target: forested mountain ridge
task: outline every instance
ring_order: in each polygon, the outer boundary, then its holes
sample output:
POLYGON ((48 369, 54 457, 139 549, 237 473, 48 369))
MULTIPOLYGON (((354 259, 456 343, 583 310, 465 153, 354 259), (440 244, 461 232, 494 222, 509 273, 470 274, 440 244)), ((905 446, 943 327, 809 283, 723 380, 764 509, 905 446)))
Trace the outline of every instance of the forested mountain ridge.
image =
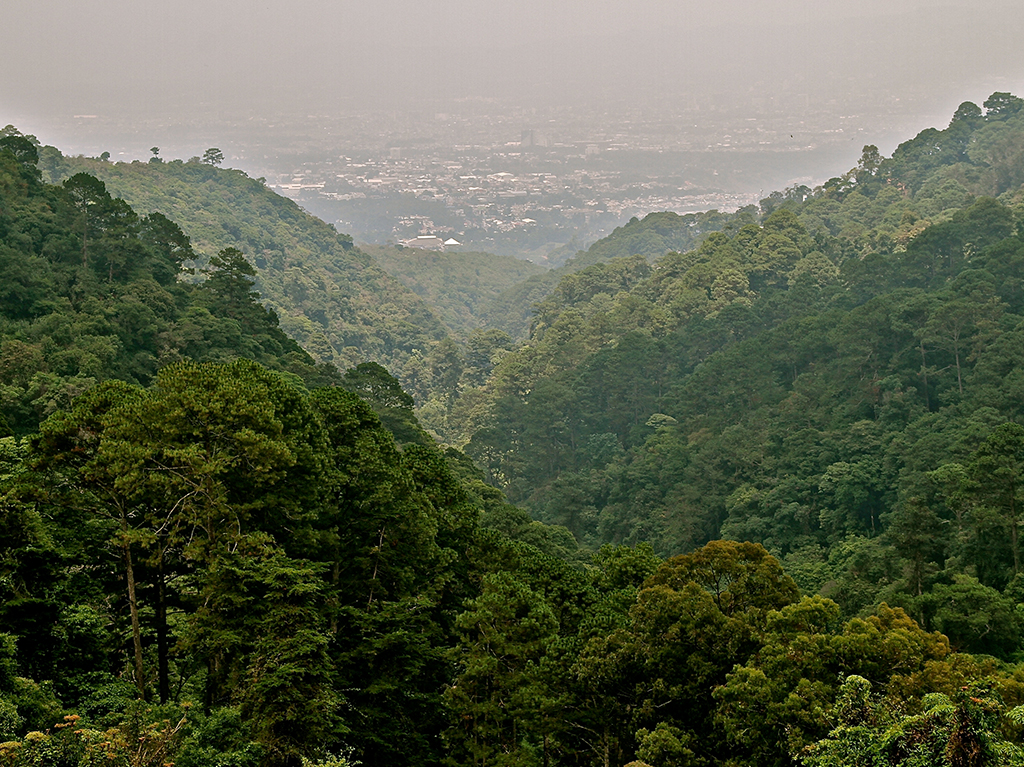
POLYGON ((173 221, 157 213, 141 217, 93 176, 77 172, 58 186, 42 182, 36 144, 10 129, 0 139, 0 413, 0 759, 3 764, 178 764, 298 765, 304 755, 339 764, 327 751, 354 748, 370 764, 411 758, 438 763, 441 731, 448 725, 438 689, 450 679, 453 620, 491 557, 505 571, 520 560, 556 570, 575 555, 572 537, 534 522, 485 485, 463 455, 444 456, 416 424, 410 398, 377 363, 363 363, 343 376, 334 366, 318 366, 281 328, 253 290, 254 268, 239 250, 226 248, 204 260, 200 283, 183 280, 197 260, 189 240, 173 221))
POLYGON ((417 396, 420 417, 431 431, 442 440, 461 443, 477 424, 473 410, 482 401, 481 385, 491 373, 495 364, 515 343, 525 340, 537 320, 534 314, 550 304, 552 296, 576 283, 575 273, 590 266, 599 267, 611 260, 628 256, 638 265, 655 259, 671 251, 673 247, 683 248, 699 242, 720 229, 736 229, 755 219, 752 210, 743 210, 729 216, 716 211, 682 216, 669 212, 649 214, 642 221, 634 219, 555 269, 535 275, 474 306, 480 328, 470 334, 461 350, 453 344, 443 343, 436 346, 429 364, 418 364, 414 359, 406 369, 402 380, 417 396))
POLYGON ((344 369, 366 361, 378 362, 399 376, 411 353, 426 355, 447 333, 435 313, 402 284, 392 278, 352 243, 352 239, 303 211, 298 205, 237 170, 222 169, 199 161, 113 163, 95 159, 77 157, 53 159, 51 174, 59 178, 86 171, 105 182, 111 192, 142 212, 161 212, 181 225, 201 259, 229 246, 241 250, 256 268, 256 287, 265 303, 279 314, 282 329, 301 344, 318 362, 332 364, 344 369))
POLYGON ((244 355, 276 370, 292 372, 310 383, 340 380, 340 374, 334 367, 316 366, 311 358, 278 328, 276 316, 256 302, 251 291, 251 268, 238 251, 225 250, 214 256, 207 269, 209 278, 202 286, 177 279, 195 255, 188 239, 174 222, 158 213, 140 217, 125 201, 111 196, 101 181, 86 174, 74 174, 58 187, 43 183, 37 168, 38 150, 27 138, 14 134, 0 138, 4 151, 0 163, 0 432, 22 434, 35 431, 40 421, 58 409, 68 408, 74 396, 110 377, 146 385, 161 366, 186 357, 199 360, 224 360, 244 355))
POLYGON ((473 330, 500 327, 486 320, 488 305, 503 292, 533 275, 544 274, 544 269, 531 262, 508 256, 498 256, 488 253, 455 250, 443 252, 404 247, 363 245, 363 250, 385 270, 432 306, 445 324, 450 334, 463 341, 473 330))
POLYGON ((256 268, 256 288, 263 302, 278 314, 282 329, 319 362, 345 368, 370 359, 385 365, 416 397, 428 426, 438 435, 446 432, 436 403, 446 401, 447 374, 456 347, 443 339, 452 331, 466 344, 471 326, 502 331, 517 339, 526 333, 533 305, 549 293, 561 275, 622 255, 641 253, 650 260, 673 249, 681 250, 740 217, 711 212, 681 216, 673 213, 650 214, 642 221, 633 220, 551 273, 538 274, 520 287, 513 284, 532 267, 517 261, 497 275, 491 255, 475 266, 468 254, 444 254, 441 258, 451 274, 443 287, 436 284, 439 264, 425 271, 384 249, 375 254, 392 266, 382 270, 373 257, 354 246, 350 238, 302 211, 295 203, 272 192, 256 179, 197 160, 118 163, 80 157, 66 157, 47 146, 43 163, 46 174, 59 181, 76 172, 87 172, 104 181, 111 191, 139 210, 165 214, 184 227, 200 261, 225 247, 239 248, 256 268), (406 289, 420 284, 421 297, 406 289), (403 287, 388 271, 410 283, 403 287))
MULTIPOLYGON (((993 94, 984 109, 967 101, 959 108, 947 130, 928 129, 899 147, 891 159, 881 158, 876 149, 864 158, 860 167, 827 183, 828 199, 836 203, 860 181, 860 191, 873 197, 882 183, 916 195, 915 215, 922 219, 918 225, 962 207, 971 196, 984 195, 996 196, 1020 185, 1020 153, 1016 125, 1005 122, 1016 115, 1016 98, 1010 94, 993 94), (875 181, 863 187, 869 176, 875 181)), ((566 261, 564 265, 509 290, 495 302, 495 308, 490 313, 491 327, 498 327, 516 337, 527 330, 533 304, 554 287, 562 276, 592 265, 627 256, 642 255, 650 262, 670 252, 685 252, 698 246, 705 236, 718 231, 734 231, 756 220, 759 212, 769 213, 781 205, 799 203, 811 197, 811 188, 798 186, 773 193, 761 203, 761 212, 750 206, 728 215, 718 211, 681 215, 669 212, 651 213, 642 220, 634 219, 566 261), (507 328, 499 322, 515 322, 507 328)), ((858 194, 840 211, 826 204, 813 212, 816 217, 824 212, 828 222, 818 218, 809 226, 813 230, 827 229, 833 235, 842 233, 848 239, 877 226, 881 212, 894 199, 886 194, 872 210, 862 210, 864 200, 858 194)), ((916 231, 909 227, 902 236, 911 236, 916 231)), ((896 229, 890 220, 887 229, 896 229)))
POLYGON ((649 214, 641 220, 635 217, 606 237, 594 243, 584 251, 580 251, 562 266, 563 271, 578 271, 589 266, 632 255, 643 255, 648 261, 652 261, 670 252, 685 252, 694 248, 708 235, 728 227, 738 228, 738 222, 748 223, 756 220, 756 210, 751 206, 733 214, 725 214, 716 210, 681 215, 671 212, 658 212, 649 214))
MULTIPOLYGON (((332 376, 291 347, 271 348, 276 322, 251 293, 252 266, 238 250, 220 250, 202 287, 174 280, 190 246, 178 228, 152 214, 141 221, 95 179, 76 175, 59 187, 41 184, 29 140, 0 138, 0 260, 12 300, 4 302, 5 387, 43 363, 95 367, 30 435, 0 438, 0 764, 307 767, 414 765, 838 767, 847 765, 1021 767, 1024 718, 1019 517, 1024 441, 1020 376, 1024 308, 1020 189, 1000 186, 1014 171, 969 150, 933 167, 915 189, 867 148, 858 169, 816 191, 788 190, 763 202, 762 219, 710 233, 693 250, 650 261, 640 253, 569 274, 538 306, 530 341, 519 349, 498 329, 471 334, 463 351, 446 339, 431 367, 408 367, 443 383, 429 401, 439 425, 463 432, 490 479, 546 519, 562 518, 595 552, 585 562, 567 533, 531 523, 461 454, 418 439, 409 395, 375 362, 332 376), (170 295, 165 324, 121 328, 124 337, 154 340, 156 353, 100 356, 132 312, 121 297, 152 282, 170 295), (188 339, 211 351, 205 363, 163 353, 195 299, 210 315, 188 339), (49 335, 54 316, 74 316, 75 329, 49 335), (245 354, 227 343, 233 327, 245 354)), ((976 133, 1024 129, 1013 97, 996 93, 983 110, 960 107, 976 133)), ((900 147, 904 175, 932 161, 945 133, 900 147)))
POLYGON ((830 594, 851 614, 881 597, 904 604, 929 626, 929 590, 971 576, 996 597, 1016 581, 1022 563, 1011 500, 984 495, 992 462, 1016 456, 1014 422, 1024 421, 1017 384, 1024 305, 1020 276, 1022 203, 1024 116, 1015 97, 996 93, 984 109, 963 105, 946 131, 926 131, 885 159, 868 146, 857 168, 817 190, 791 189, 764 200, 762 220, 708 235, 695 250, 649 262, 641 255, 600 263, 567 276, 536 308, 530 341, 499 359, 485 387, 469 388, 453 401, 447 422, 493 481, 540 519, 564 524, 587 544, 651 542, 662 555, 687 551, 719 537, 759 541, 781 557, 804 589, 830 594), (1002 458, 986 458, 999 444, 1002 458))
POLYGON ((606 262, 616 258, 638 255, 652 261, 670 252, 683 252, 696 246, 708 235, 728 227, 737 228, 756 219, 756 211, 751 207, 733 214, 723 214, 716 210, 682 215, 671 212, 650 213, 642 220, 634 218, 585 250, 578 251, 558 267, 507 289, 491 300, 482 313, 486 326, 504 331, 516 339, 524 338, 528 333, 535 304, 546 297, 557 285, 561 278, 590 266, 606 262))

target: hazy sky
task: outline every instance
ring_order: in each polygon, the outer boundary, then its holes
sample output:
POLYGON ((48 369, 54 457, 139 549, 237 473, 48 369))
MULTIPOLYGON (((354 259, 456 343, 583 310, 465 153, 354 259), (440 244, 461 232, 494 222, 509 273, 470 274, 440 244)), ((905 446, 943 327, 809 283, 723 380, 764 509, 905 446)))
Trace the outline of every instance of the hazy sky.
POLYGON ((4 0, 0 30, 0 125, 18 119, 41 120, 81 114, 183 115, 212 109, 322 111, 443 102, 462 97, 505 97, 527 104, 620 102, 627 99, 750 98, 752 94, 807 93, 811 99, 878 93, 932 94, 936 114, 949 114, 966 97, 980 102, 995 89, 1021 90, 1024 85, 1023 4, 1020 0, 722 0, 518 0, 499 2, 473 0, 48 0, 4 0))

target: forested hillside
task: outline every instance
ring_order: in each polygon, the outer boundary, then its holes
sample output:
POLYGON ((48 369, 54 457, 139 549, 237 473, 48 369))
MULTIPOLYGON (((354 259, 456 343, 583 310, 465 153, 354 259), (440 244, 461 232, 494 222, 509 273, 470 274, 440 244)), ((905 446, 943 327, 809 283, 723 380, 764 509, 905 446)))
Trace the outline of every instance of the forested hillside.
MULTIPOLYGON (((945 131, 926 131, 884 159, 869 145, 857 168, 816 190, 790 189, 718 222, 683 253, 633 252, 565 274, 537 305, 525 344, 495 327, 437 341, 426 358, 410 352, 402 370, 431 429, 466 447, 441 449, 419 428, 410 394, 374 360, 342 372, 312 363, 256 299, 253 264, 231 247, 198 260, 180 226, 156 212, 141 217, 94 177, 76 172, 59 185, 43 184, 35 144, 13 131, 0 138, 0 399, 6 421, 0 440, 0 765, 310 767, 417 765, 667 767, 1023 766, 1024 720, 1022 502, 1024 498, 1024 231, 1024 100, 996 93, 981 108, 965 103, 945 131)), ((637 221, 600 245, 608 254, 637 231, 637 221)), ((192 168, 122 169, 148 179, 192 168)))
POLYGON ((302 345, 318 362, 333 364, 343 369, 365 361, 379 362, 398 375, 413 351, 425 355, 447 334, 441 322, 424 302, 387 274, 345 236, 240 171, 220 169, 195 158, 191 161, 114 163, 84 158, 57 158, 50 172, 59 178, 85 171, 105 182, 111 192, 142 213, 159 212, 178 222, 202 259, 230 246, 243 252, 256 269, 256 287, 266 305, 278 312, 283 330, 302 345))
POLYGON ((562 266, 563 272, 577 271, 588 266, 627 256, 642 255, 651 262, 669 252, 685 252, 694 248, 708 235, 728 227, 738 227, 740 222, 746 223, 755 222, 757 211, 751 206, 733 214, 724 214, 716 210, 682 215, 670 212, 651 213, 642 220, 634 218, 608 236, 590 246, 587 250, 579 252, 562 266))
POLYGON ((714 210, 702 213, 681 215, 671 212, 660 212, 647 215, 642 221, 634 218, 585 250, 578 251, 558 267, 506 289, 483 306, 481 314, 486 327, 502 330, 517 340, 525 338, 529 330, 535 304, 545 298, 558 284, 560 279, 584 268, 626 256, 642 255, 650 262, 670 252, 684 252, 696 246, 708 235, 727 227, 737 228, 743 224, 756 221, 756 210, 749 208, 730 216, 714 210))
POLYGON ((195 258, 190 242, 175 223, 158 212, 141 217, 124 201, 111 196, 101 181, 86 174, 75 174, 58 187, 42 183, 36 164, 39 155, 34 144, 18 134, 1 138, 3 149, 0 160, 0 434, 34 432, 40 421, 98 382, 110 377, 146 385, 163 365, 185 358, 213 361, 244 355, 272 368, 293 373, 309 383, 324 383, 341 379, 334 366, 319 366, 279 329, 276 316, 254 301, 251 292, 252 269, 238 251, 226 250, 214 255, 207 268, 208 279, 201 285, 178 280, 182 269, 195 258))
POLYGON ((981 108, 965 103, 945 131, 928 130, 884 158, 868 146, 857 168, 817 190, 791 189, 765 199, 759 224, 743 210, 693 250, 664 256, 652 264, 642 255, 616 259, 567 275, 536 308, 530 340, 501 358, 484 387, 467 387, 452 403, 446 424, 497 485, 540 519, 566 525, 584 544, 651 542, 661 555, 688 551, 718 537, 761 542, 782 559, 804 590, 829 594, 851 615, 881 597, 904 605, 927 626, 996 638, 993 627, 951 629, 941 619, 942 589, 975 588, 1011 610, 1021 563, 1016 501, 1023 488, 1012 472, 1024 449, 1023 410, 1017 391, 1024 312, 1021 288, 1024 157, 1024 114, 1016 97, 997 93, 981 108))
POLYGON ((37 144, 10 128, 0 139, 0 473, 0 764, 298 765, 304 756, 339 765, 353 748, 366 763, 439 762, 448 715, 440 691, 451 679, 456 617, 486 571, 520 566, 566 568, 580 557, 568 532, 535 523, 486 485, 468 459, 455 451, 444 455, 416 424, 411 399, 379 363, 364 363, 345 373, 315 363, 281 328, 253 290, 256 269, 233 247, 199 260, 179 226, 158 212, 141 217, 93 176, 77 172, 58 186, 42 182, 37 144))
POLYGON ((497 327, 486 320, 487 308, 499 295, 533 275, 542 275, 545 269, 528 261, 507 256, 498 256, 488 253, 453 251, 444 252, 389 246, 363 246, 364 250, 387 272, 411 290, 436 311, 451 335, 463 341, 473 330, 497 327))

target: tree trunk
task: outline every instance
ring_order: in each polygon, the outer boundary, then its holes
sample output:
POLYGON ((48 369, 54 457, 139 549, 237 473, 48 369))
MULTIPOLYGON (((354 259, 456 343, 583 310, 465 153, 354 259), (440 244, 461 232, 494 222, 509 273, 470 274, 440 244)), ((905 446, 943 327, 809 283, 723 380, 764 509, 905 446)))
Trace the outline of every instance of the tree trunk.
POLYGON ((162 546, 159 551, 157 583, 156 625, 158 656, 158 682, 160 702, 167 703, 170 697, 169 672, 169 657, 166 594, 166 588, 164 566, 164 552, 162 546))
POLYGON ((370 591, 368 601, 368 607, 372 605, 380 558, 385 532, 385 527, 382 527, 380 531, 373 572, 370 583, 370 591))
MULTIPOLYGON (((335 559, 331 575, 332 590, 331 603, 335 608, 337 607, 337 601, 338 585, 340 581, 340 565, 339 560, 335 559)), ((338 610, 333 609, 331 615, 329 632, 333 635, 337 635, 339 626, 338 615, 338 610)))
MULTIPOLYGON (((134 650, 136 684, 142 700, 146 700, 145 680, 143 660, 141 633, 136 592, 136 588, 133 565, 130 549, 130 545, 126 536, 123 540, 123 550, 125 561, 134 650)), ((122 531, 126 533, 126 522, 122 519, 122 531)))

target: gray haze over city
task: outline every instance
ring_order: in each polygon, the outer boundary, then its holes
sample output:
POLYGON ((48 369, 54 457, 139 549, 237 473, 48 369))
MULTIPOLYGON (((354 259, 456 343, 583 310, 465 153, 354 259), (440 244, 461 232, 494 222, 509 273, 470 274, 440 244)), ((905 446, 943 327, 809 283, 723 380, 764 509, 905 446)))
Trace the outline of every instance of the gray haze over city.
POLYGON ((945 3, 922 0, 668 2, 664 0, 520 0, 516 3, 293 0, 286 2, 170 0, 4 0, 0 26, 0 125, 11 124, 68 154, 110 154, 113 161, 147 160, 156 146, 164 160, 188 159, 215 145, 224 151, 225 166, 242 169, 364 242, 398 242, 426 233, 460 241, 464 246, 544 260, 558 246, 582 247, 634 215, 660 210, 734 209, 791 184, 815 185, 854 166, 864 144, 875 144, 886 154, 925 127, 944 127, 960 101, 982 102, 994 90, 1024 95, 1023 4, 1016 0, 945 3))

